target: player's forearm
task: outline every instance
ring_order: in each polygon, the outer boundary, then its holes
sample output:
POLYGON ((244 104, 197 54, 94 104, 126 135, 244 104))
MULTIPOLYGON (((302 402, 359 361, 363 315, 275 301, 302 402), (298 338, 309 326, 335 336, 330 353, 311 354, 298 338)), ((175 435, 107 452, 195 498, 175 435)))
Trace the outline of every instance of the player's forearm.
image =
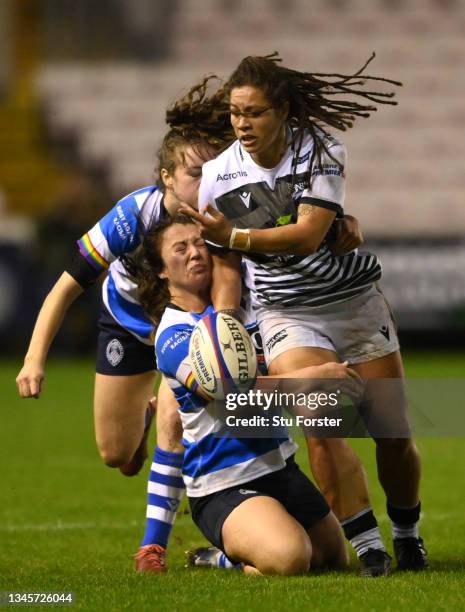
POLYGON ((25 361, 34 361, 40 363, 44 363, 46 359, 50 346, 62 323, 64 317, 69 307, 74 301, 83 291, 82 287, 66 272, 64 272, 46 298, 39 313, 34 329, 26 356, 25 361))
POLYGON ((283 227, 264 229, 250 229, 250 251, 259 253, 282 254, 290 254, 305 255, 315 253, 318 249, 322 239, 319 232, 311 232, 307 226, 300 226, 297 224, 291 224, 283 227))
POLYGON ((214 263, 213 268, 213 279, 211 292, 212 302, 215 310, 237 310, 240 306, 242 288, 242 284, 240 266, 240 256, 236 253, 230 253, 225 256, 213 256, 214 263))

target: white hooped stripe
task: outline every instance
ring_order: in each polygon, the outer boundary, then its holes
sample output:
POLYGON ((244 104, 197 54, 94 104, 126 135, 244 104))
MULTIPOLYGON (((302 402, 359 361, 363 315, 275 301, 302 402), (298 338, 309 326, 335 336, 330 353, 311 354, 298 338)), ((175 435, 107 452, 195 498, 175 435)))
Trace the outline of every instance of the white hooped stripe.
POLYGON ((149 481, 147 489, 148 493, 162 496, 170 498, 180 499, 184 494, 185 488, 181 488, 173 487, 162 484, 156 483, 149 481))

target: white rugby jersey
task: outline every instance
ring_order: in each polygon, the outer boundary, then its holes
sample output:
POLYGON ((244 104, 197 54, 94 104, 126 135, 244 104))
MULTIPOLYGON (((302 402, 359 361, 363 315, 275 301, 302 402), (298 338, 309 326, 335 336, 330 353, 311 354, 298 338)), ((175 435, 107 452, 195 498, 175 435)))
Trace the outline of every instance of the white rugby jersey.
MULTIPOLYGON (((339 217, 343 216, 346 157, 345 147, 334 138, 328 138, 326 143, 334 158, 341 163, 342 169, 327 153, 322 152, 321 161, 315 160, 311 169, 313 183, 309 189, 306 178, 314 145, 312 136, 307 133, 297 154, 291 144, 279 164, 271 169, 259 167, 237 140, 217 158, 204 164, 199 195, 199 210, 202 211, 209 202, 225 215, 237 228, 271 228, 296 222, 298 205, 302 203, 310 204, 334 211, 339 217), (296 174, 293 182, 293 167, 296 174)), ((349 299, 366 291, 381 277, 381 266, 375 255, 355 251, 339 257, 332 253, 327 242, 323 241, 318 251, 310 255, 278 255, 247 252, 242 254, 246 264, 245 284, 251 290, 253 307, 281 308, 302 305, 317 307, 349 299)))
POLYGON ((121 199, 97 224, 77 242, 81 254, 93 268, 100 272, 108 269, 108 275, 102 287, 102 295, 104 303, 115 320, 124 328, 146 344, 152 345, 150 338, 154 326, 144 313, 138 299, 137 286, 119 258, 134 251, 140 243, 140 234, 138 230, 139 218, 145 228, 169 215, 163 205, 163 193, 155 186, 150 186, 138 190, 121 199))
POLYGON ((192 497, 199 497, 243 483, 283 468, 287 459, 294 454, 297 448, 296 444, 287 437, 279 438, 237 438, 216 436, 218 422, 209 411, 209 402, 194 393, 197 387, 188 356, 189 341, 193 328, 200 319, 213 311, 213 307, 209 306, 202 314, 190 313, 170 304, 166 309, 158 327, 155 340, 155 348, 158 366, 175 395, 178 402, 183 429, 183 443, 185 450, 182 472, 188 495, 192 497))

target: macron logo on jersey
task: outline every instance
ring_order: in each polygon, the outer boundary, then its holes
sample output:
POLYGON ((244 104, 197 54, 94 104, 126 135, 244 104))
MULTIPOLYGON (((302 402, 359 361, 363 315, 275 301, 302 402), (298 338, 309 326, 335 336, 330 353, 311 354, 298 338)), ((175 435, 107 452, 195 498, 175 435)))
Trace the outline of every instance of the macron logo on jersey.
POLYGON ((231 180, 241 177, 246 177, 248 176, 247 172, 240 170, 231 173, 219 174, 217 176, 216 182, 220 181, 224 181, 231 180))
POLYGON ((241 192, 243 193, 239 194, 242 201, 247 208, 250 208, 250 203, 251 193, 249 192, 241 192))

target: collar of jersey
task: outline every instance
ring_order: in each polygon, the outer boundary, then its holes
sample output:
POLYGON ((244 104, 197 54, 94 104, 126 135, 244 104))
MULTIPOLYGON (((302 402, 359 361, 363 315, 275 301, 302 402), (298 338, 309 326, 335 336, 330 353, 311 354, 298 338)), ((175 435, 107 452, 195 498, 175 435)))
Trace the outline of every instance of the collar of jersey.
MULTIPOLYGON (((214 312, 213 305, 208 305, 205 310, 200 313, 191 312, 189 313, 194 319, 199 320, 208 314, 214 312)), ((190 312, 171 302, 169 302, 166 307, 175 310, 182 312, 190 312)))

